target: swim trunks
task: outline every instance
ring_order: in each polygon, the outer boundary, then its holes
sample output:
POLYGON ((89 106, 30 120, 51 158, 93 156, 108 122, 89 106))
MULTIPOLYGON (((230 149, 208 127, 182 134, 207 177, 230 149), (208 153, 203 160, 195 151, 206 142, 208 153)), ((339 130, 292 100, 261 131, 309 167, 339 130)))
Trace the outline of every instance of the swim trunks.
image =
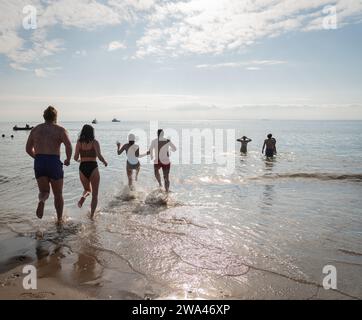
POLYGON ((58 155, 53 155, 39 154, 35 156, 34 165, 35 176, 36 178, 37 179, 41 177, 47 177, 50 179, 54 180, 58 180, 63 179, 64 175, 63 168, 63 164, 60 160, 60 156, 58 155))
POLYGON ((154 163, 154 168, 158 170, 162 168, 164 170, 170 170, 171 163, 165 164, 164 164, 160 162, 156 163, 154 163))
POLYGON ((274 155, 274 149, 266 149, 265 155, 267 156, 265 157, 273 157, 274 155))

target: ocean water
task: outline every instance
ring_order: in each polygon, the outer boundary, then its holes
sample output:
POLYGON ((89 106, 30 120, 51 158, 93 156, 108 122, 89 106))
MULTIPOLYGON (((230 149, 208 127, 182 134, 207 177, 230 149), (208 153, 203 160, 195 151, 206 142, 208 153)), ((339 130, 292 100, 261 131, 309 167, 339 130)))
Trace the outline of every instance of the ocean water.
MULTIPOLYGON (((0 134, 7 134, 0 142, 0 272, 5 272, 16 264, 28 262, 35 263, 47 257, 57 256, 56 262, 63 271, 59 278, 70 285, 91 291, 99 298, 234 298, 238 299, 259 298, 362 298, 362 121, 287 121, 247 120, 241 121, 190 121, 158 122, 159 127, 172 129, 165 132, 176 142, 179 153, 171 155, 171 193, 168 199, 158 190, 151 162, 144 157, 135 192, 128 191, 124 156, 116 155, 116 141, 126 142, 128 131, 137 129, 142 152, 154 137, 153 126, 147 122, 101 122, 95 125, 96 135, 109 166, 105 169, 100 163, 101 187, 99 209, 95 223, 88 219, 89 199, 81 211, 76 205, 82 191, 78 175, 78 164, 73 161, 70 167, 65 168, 64 192, 66 224, 60 229, 54 225, 55 213, 51 197, 48 201, 43 221, 36 218, 37 191, 32 159, 24 152, 28 132, 11 132, 12 123, 0 123, 0 134), (218 131, 224 133, 224 149, 201 147, 201 163, 182 163, 182 154, 193 158, 195 151, 186 144, 182 144, 183 130, 206 129, 214 134, 218 131), (262 142, 270 131, 277 139, 278 156, 272 161, 266 161, 261 154, 262 142), (246 156, 239 153, 240 145, 235 141, 231 141, 232 150, 226 150, 226 132, 235 129, 235 139, 245 135, 252 139, 246 156), (333 265, 337 271, 337 291, 323 290, 323 267, 333 265), (225 173, 217 172, 221 165, 212 160, 212 156, 227 156, 235 169, 225 173)), ((67 128, 74 144, 83 123, 71 122, 61 124, 67 128)))

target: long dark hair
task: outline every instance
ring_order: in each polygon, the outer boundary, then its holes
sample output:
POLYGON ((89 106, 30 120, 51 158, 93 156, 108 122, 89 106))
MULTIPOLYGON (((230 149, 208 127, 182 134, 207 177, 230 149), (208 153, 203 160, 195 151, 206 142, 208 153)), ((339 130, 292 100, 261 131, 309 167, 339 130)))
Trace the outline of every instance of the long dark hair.
POLYGON ((89 143, 93 141, 94 141, 95 137, 94 132, 94 128, 90 125, 86 125, 88 124, 84 125, 79 136, 79 137, 78 141, 82 143, 89 143))

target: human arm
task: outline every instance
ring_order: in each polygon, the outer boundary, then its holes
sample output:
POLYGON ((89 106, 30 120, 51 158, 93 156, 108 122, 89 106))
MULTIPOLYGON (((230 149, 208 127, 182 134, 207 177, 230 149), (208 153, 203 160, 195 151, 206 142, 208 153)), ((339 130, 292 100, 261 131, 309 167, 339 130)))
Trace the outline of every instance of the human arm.
POLYGON ((139 148, 138 151, 138 156, 137 154, 135 155, 139 158, 142 158, 148 155, 150 155, 150 150, 147 151, 143 153, 139 153, 139 148))
POLYGON ((35 158, 34 143, 33 135, 33 131, 31 131, 28 138, 26 145, 26 151, 29 156, 33 158, 35 158))
POLYGON ((79 161, 80 151, 80 142, 78 141, 75 148, 74 159, 77 163, 79 161))
POLYGON ((147 153, 149 155, 150 155, 151 160, 155 159, 154 158, 155 144, 155 143, 156 142, 152 141, 149 149, 147 153))
POLYGON ((94 140, 94 145, 97 156, 100 161, 107 167, 108 165, 107 161, 106 161, 102 155, 100 145, 98 141, 96 140, 94 140))
POLYGON ((171 151, 174 152, 177 150, 176 146, 170 141, 172 140, 168 140, 171 151))
POLYGON ((72 154, 72 145, 68 134, 66 130, 64 129, 62 133, 62 138, 61 136, 62 142, 65 146, 66 155, 66 159, 64 161, 64 165, 69 166, 72 154))
POLYGON ((262 149, 262 153, 264 153, 264 150, 266 145, 266 141, 264 141, 263 148, 262 149))
POLYGON ((122 151, 125 151, 125 145, 121 146, 121 143, 118 142, 117 145, 117 154, 120 155, 124 152, 122 151))

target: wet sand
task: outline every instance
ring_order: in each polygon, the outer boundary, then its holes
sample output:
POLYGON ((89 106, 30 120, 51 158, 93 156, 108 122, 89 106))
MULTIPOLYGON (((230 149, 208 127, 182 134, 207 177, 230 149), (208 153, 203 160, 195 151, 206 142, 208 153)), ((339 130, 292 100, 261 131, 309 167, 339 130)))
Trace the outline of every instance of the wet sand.
MULTIPOLYGON (((102 266, 102 258, 98 258, 90 252, 76 252, 66 246, 57 246, 53 248, 43 244, 41 249, 36 239, 16 237, 2 242, 2 248, 4 252, 4 243, 13 252, 19 254, 2 259, 0 265, 2 272, 0 276, 0 299, 67 299, 71 300, 98 299, 135 299, 139 300, 148 299, 349 299, 362 298, 330 290, 326 291, 319 284, 302 280, 292 279, 273 271, 245 265, 242 274, 225 275, 215 279, 212 287, 220 289, 207 292, 202 290, 205 284, 199 283, 200 291, 196 292, 189 290, 176 290, 151 280, 144 275, 137 273, 127 262, 120 259, 116 261, 117 269, 112 269, 102 266), (34 265, 37 270, 37 290, 25 290, 22 283, 25 275, 22 271, 24 266, 28 264, 34 265), (33 250, 37 251, 38 257, 32 255, 33 250), (19 246, 24 246, 21 250, 19 246), (28 243, 27 247, 23 244, 28 243)), ((190 273, 194 272, 195 274, 212 272, 212 270, 204 270, 191 266, 190 273)))
POLYGON ((46 241, 39 246, 39 241, 26 237, 17 237, 2 241, 1 252, 12 252, 11 256, 2 256, 0 263, 0 299, 125 299, 148 299, 155 298, 155 294, 146 288, 148 283, 143 276, 136 273, 124 261, 117 261, 117 270, 105 269, 102 265, 102 261, 90 253, 82 252, 75 252, 67 246, 58 245, 54 247, 46 241), (26 290, 23 286, 23 280, 26 275, 22 272, 25 265, 32 265, 36 267, 37 273, 37 289, 26 290))

